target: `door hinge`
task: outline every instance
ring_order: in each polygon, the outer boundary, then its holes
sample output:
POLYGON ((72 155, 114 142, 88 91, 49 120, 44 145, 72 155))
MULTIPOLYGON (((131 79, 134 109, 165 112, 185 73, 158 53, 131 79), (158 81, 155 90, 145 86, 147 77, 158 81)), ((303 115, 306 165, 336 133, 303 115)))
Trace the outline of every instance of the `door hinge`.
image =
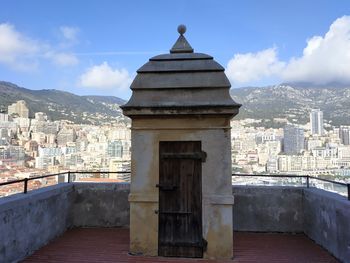
POLYGON ((206 162, 207 154, 205 151, 201 151, 201 160, 202 162, 206 162))
POLYGON ((205 250, 206 252, 207 248, 208 243, 206 239, 202 238, 202 246, 204 252, 205 250))

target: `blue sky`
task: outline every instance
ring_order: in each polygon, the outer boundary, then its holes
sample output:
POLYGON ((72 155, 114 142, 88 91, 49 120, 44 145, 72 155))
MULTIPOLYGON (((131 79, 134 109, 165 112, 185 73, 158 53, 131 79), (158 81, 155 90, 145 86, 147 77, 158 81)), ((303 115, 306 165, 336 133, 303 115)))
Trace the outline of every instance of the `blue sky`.
POLYGON ((77 94, 114 95, 126 99, 131 95, 128 87, 137 70, 151 57, 169 50, 178 37, 177 26, 182 23, 187 25, 186 37, 196 51, 210 54, 224 67, 233 87, 270 85, 282 82, 309 82, 322 85, 338 82, 346 85, 350 84, 350 2, 346 0, 285 1, 281 0, 209 1, 123 1, 91 0, 59 1, 35 0, 29 1, 1 0, 0 19, 0 80, 9 81, 30 89, 57 89, 69 91, 77 94))

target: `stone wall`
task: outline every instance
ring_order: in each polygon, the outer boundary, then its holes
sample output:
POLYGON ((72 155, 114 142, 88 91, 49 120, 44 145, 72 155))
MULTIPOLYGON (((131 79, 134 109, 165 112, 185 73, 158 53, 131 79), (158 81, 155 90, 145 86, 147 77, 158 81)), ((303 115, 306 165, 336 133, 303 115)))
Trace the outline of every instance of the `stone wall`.
POLYGON ((0 262, 16 262, 24 258, 62 234, 69 228, 74 227, 126 227, 129 223, 129 204, 127 200, 129 192, 129 184, 99 183, 73 183, 69 184, 60 184, 28 192, 27 194, 17 194, 12 196, 0 198, 0 262))
POLYGON ((203 229, 202 236, 207 242, 207 247, 203 258, 218 259, 232 258, 232 208, 233 202, 231 182, 230 131, 230 118, 219 116, 205 117, 183 116, 179 118, 167 119, 156 117, 133 119, 131 131, 133 147, 131 159, 131 193, 129 198, 130 204, 130 252, 135 253, 141 253, 145 255, 154 256, 158 255, 158 216, 154 211, 158 210, 159 190, 156 186, 159 182, 159 144, 163 141, 201 141, 201 151, 206 152, 207 158, 202 164, 202 225, 203 229), (148 221, 148 227, 144 228, 144 221, 148 221), (218 242, 222 245, 217 246, 218 242))
MULTIPOLYGON (((0 198, 0 262, 15 262, 22 259, 63 233, 70 227, 127 227, 129 223, 129 205, 127 200, 129 192, 129 184, 99 183, 73 183, 71 184, 61 184, 21 194, 0 198)), ((312 188, 244 186, 233 186, 235 201, 233 208, 233 223, 235 231, 274 232, 303 232, 338 258, 344 262, 350 262, 350 202, 341 196, 321 190, 312 188)))
POLYGON ((235 231, 272 232, 303 232, 311 239, 326 249, 337 258, 344 262, 350 262, 350 201, 343 197, 337 194, 318 189, 311 188, 260 186, 233 186, 233 191, 235 202, 233 209, 233 225, 235 231))
POLYGON ((350 262, 350 202, 337 194, 311 188, 304 190, 303 206, 304 208, 304 230, 305 234, 330 252, 343 262, 350 262))
POLYGON ((71 227, 71 220, 69 215, 73 194, 73 185, 69 184, 59 184, 61 185, 52 186, 29 192, 26 194, 17 194, 13 196, 0 198, 0 262, 16 262, 31 254, 36 250, 48 243, 51 240, 65 232, 67 228, 71 227))
POLYGON ((112 183, 74 183, 74 201, 71 208, 72 221, 74 227, 125 227, 129 226, 129 211, 130 211, 128 199, 130 188, 130 184, 126 183, 110 184, 112 183))
POLYGON ((233 186, 233 194, 235 199, 235 203, 233 207, 233 225, 235 231, 273 232, 291 232, 295 233, 299 232, 303 232, 303 188, 270 186, 233 186))

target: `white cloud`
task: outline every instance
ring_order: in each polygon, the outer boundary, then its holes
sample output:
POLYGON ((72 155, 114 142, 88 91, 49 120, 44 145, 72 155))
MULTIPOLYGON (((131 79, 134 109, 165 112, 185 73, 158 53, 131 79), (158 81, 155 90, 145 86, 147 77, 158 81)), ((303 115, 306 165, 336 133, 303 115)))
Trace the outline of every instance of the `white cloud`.
POLYGON ((292 58, 285 69, 281 74, 282 79, 286 81, 302 81, 311 82, 317 84, 325 84, 333 82, 337 82, 345 84, 350 84, 350 16, 343 16, 332 23, 328 32, 323 36, 315 36, 309 39, 301 57, 297 58, 292 58))
POLYGON ((273 75, 278 74, 284 66, 284 63, 279 61, 277 57, 277 53, 275 48, 269 48, 256 53, 236 54, 233 59, 229 60, 227 67, 226 72, 232 82, 237 83, 246 83, 258 80, 262 78, 269 77, 273 75))
POLYGON ((78 82, 80 86, 90 88, 96 88, 109 89, 111 88, 124 89, 128 88, 131 82, 131 77, 126 69, 112 69, 107 62, 103 62, 101 65, 97 65, 90 68, 84 73, 80 77, 78 82))
MULTIPOLYGON (((42 59, 48 59, 56 65, 63 66, 70 66, 75 65, 79 62, 77 58, 74 54, 70 53, 39 40, 31 38, 18 31, 12 24, 6 23, 2 23, 0 26, 0 63, 10 67, 13 69, 18 70, 32 71, 37 69, 42 59)), ((73 33, 66 32, 68 37, 75 37, 73 33)))
POLYGON ((60 31, 64 38, 70 42, 75 43, 79 40, 78 39, 77 36, 80 30, 76 27, 62 26, 60 27, 60 31))
POLYGON ((54 64, 58 65, 59 66, 73 66, 78 64, 79 62, 78 58, 73 54, 72 53, 58 52, 56 53, 52 52, 48 52, 46 55, 46 57, 50 58, 54 64))
POLYGON ((330 27, 328 32, 323 36, 314 36, 307 40, 307 44, 301 56, 292 58, 288 61, 280 61, 275 48, 266 49, 255 53, 239 54, 235 55, 228 63, 226 72, 233 85, 244 84, 254 81, 262 81, 267 78, 274 77, 285 82, 309 82, 318 85, 323 85, 334 82, 350 85, 350 16, 344 16, 334 21, 330 27))
POLYGON ((26 37, 15 29, 13 25, 6 23, 2 23, 4 24, 0 24, 0 62, 9 66, 15 69, 25 70, 36 67, 37 63, 33 58, 39 51, 41 47, 39 43, 31 39, 26 37))

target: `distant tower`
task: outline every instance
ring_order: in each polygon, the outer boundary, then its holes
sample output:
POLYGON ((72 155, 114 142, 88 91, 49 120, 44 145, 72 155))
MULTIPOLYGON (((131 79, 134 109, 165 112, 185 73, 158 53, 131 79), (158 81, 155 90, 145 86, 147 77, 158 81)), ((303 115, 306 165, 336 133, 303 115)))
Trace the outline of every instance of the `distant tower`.
POLYGON ((304 130, 301 128, 291 125, 286 125, 284 128, 284 152, 287 154, 297 154, 301 152, 304 148, 304 130))
POLYGON ((8 113, 9 115, 13 114, 17 114, 20 117, 24 118, 28 118, 29 116, 29 110, 27 106, 25 101, 24 100, 20 100, 8 106, 8 113))
POLYGON ((323 135, 324 132, 323 127, 323 112, 318 109, 312 109, 310 114, 311 132, 314 135, 323 135))
POLYGON ((350 127, 348 126, 340 126, 339 131, 339 136, 342 144, 346 145, 350 145, 350 127))

